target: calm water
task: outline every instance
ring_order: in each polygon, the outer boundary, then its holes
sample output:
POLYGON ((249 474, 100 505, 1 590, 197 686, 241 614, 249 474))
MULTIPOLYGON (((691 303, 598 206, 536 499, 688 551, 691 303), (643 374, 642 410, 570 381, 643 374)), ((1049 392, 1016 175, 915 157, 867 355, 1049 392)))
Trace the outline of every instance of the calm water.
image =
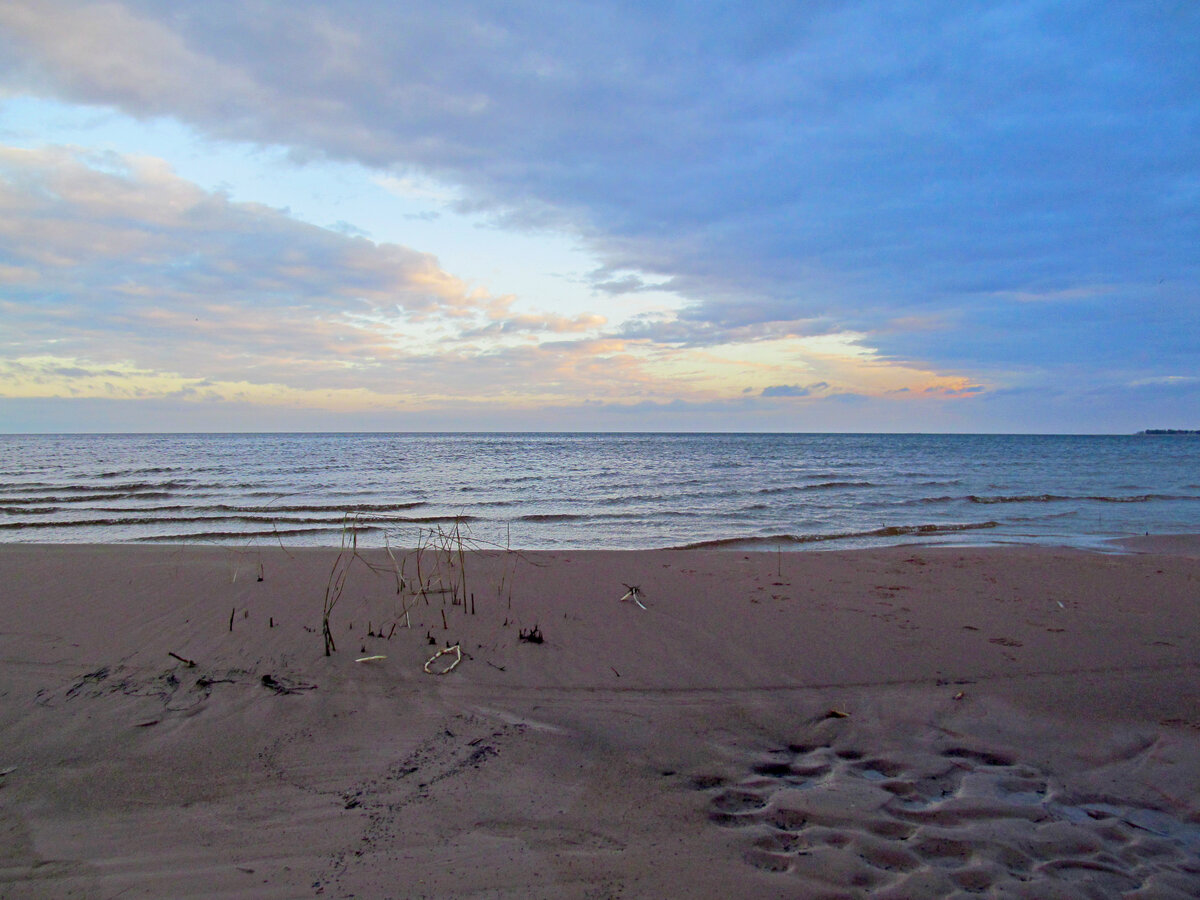
POLYGON ((1200 437, 1114 436, 553 434, 274 434, 266 435, 152 435, 0 436, 0 541, 83 542, 168 541, 337 545, 349 512, 367 543, 414 546, 425 530, 462 523, 480 541, 521 548, 653 548, 711 542, 738 548, 823 548, 920 542, 1048 542, 1092 547, 1109 538, 1147 533, 1200 532, 1200 437))

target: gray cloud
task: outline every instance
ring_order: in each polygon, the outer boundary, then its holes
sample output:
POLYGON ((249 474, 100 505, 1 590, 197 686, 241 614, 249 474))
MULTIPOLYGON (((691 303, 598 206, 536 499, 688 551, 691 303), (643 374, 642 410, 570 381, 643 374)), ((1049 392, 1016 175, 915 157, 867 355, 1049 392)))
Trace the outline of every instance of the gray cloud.
POLYGON ((634 275, 628 275, 623 277, 594 281, 592 286, 595 290, 612 295, 618 295, 641 292, 649 289, 644 280, 634 275))
POLYGON ((764 388, 761 393, 761 397, 783 397, 798 398, 809 397, 816 391, 826 390, 829 386, 826 382, 818 382, 807 386, 793 385, 775 385, 764 388))
POLYGON ((764 388, 760 395, 764 397, 808 397, 812 392, 807 388, 801 387, 797 385, 775 385, 764 388))
POLYGON ((839 327, 833 319, 791 320, 776 320, 756 321, 752 316, 743 316, 735 321, 718 322, 704 319, 692 314, 667 320, 651 315, 634 317, 621 328, 616 336, 627 339, 648 341, 659 344, 687 347, 701 347, 793 337, 811 337, 836 333, 839 327))

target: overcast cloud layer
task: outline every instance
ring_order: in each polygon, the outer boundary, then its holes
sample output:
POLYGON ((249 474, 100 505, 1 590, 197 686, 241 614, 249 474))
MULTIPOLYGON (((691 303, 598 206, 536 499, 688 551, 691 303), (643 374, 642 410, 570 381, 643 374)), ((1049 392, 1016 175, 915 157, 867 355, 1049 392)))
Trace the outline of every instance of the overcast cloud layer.
POLYGON ((530 427, 547 427, 588 403, 621 412, 597 427, 702 427, 1119 431, 1152 425, 1200 426, 1200 6, 1194 3, 928 2, 731 4, 294 2, 108 3, 9 0, 0 10, 0 91, 183 121, 212 138, 284 147, 298 160, 343 159, 391 173, 418 172, 455 187, 459 209, 485 212, 498 226, 577 234, 598 260, 592 315, 531 312, 445 271, 427 252, 306 226, 271 208, 235 203, 182 181, 163 162, 54 148, 0 152, 0 310, 10 398, 36 396, 33 384, 62 384, 61 359, 94 362, 74 391, 95 399, 105 364, 178 379, 177 396, 230 385, 212 398, 307 408, 362 392, 398 410, 413 408, 397 384, 423 382, 439 403, 477 412, 461 427, 497 427, 480 409, 508 402, 530 427), (605 303, 640 290, 650 277, 682 299, 679 310, 616 322, 605 303), (757 345, 770 369, 741 379, 728 354, 757 345), (119 345, 123 360, 106 359, 103 348, 119 345))

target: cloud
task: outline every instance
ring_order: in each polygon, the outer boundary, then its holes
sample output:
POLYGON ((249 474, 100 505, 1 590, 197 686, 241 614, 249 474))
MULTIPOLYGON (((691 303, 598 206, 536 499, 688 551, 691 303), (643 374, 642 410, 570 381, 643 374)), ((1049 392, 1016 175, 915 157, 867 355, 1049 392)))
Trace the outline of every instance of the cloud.
MULTIPOLYGON (((0 254, 10 268, 37 271, 37 279, 13 280, 0 303, 6 326, 4 356, 137 360, 140 366, 187 375, 286 382, 301 387, 391 376, 432 335, 458 336, 465 324, 491 322, 498 301, 442 270, 434 257, 397 245, 381 244, 304 224, 265 206, 235 203, 178 178, 158 160, 107 155, 96 158, 60 147, 35 151, 0 148, 0 254)), ((550 322, 546 328, 569 328, 571 323, 550 322)))
POLYGON ((1200 384, 1200 376, 1190 375, 1169 375, 1157 377, 1138 379, 1129 383, 1129 388, 1175 388, 1190 389, 1200 384))
POLYGON ((765 387, 761 392, 762 397, 794 397, 798 398, 809 397, 816 391, 827 389, 829 385, 825 382, 818 382, 808 386, 790 385, 776 385, 765 387))
MULTIPOLYGON (((579 236, 605 263, 594 290, 612 300, 666 283, 689 304, 678 316, 632 324, 617 337, 685 348, 793 334, 854 332, 884 362, 968 378, 1084 385, 1112 370, 1128 381, 1194 371, 1199 331, 1200 162, 1193 149, 1200 118, 1200 9, 1192 4, 1103 7, 1038 0, 981 5, 954 3, 758 4, 750 11, 721 5, 488 3, 453 0, 432 5, 349 0, 334 15, 314 0, 246 6, 11 0, 0 7, 0 89, 116 108, 134 117, 174 116, 214 137, 288 148, 296 160, 330 158, 376 166, 396 190, 492 215, 503 227, 553 227, 579 236)), ((128 176, 139 185, 156 179, 194 212, 205 249, 220 240, 204 219, 234 219, 226 272, 163 247, 163 237, 121 224, 115 212, 137 195, 113 190, 102 243, 88 247, 62 218, 53 240, 26 240, 17 259, 0 259, 0 283, 23 285, 50 272, 60 291, 69 270, 99 279, 110 316, 146 313, 127 296, 165 290, 154 275, 169 257, 182 274, 170 279, 178 303, 214 298, 236 281, 239 308, 289 296, 324 314, 319 327, 296 320, 280 327, 307 334, 313 359, 347 343, 372 358, 393 352, 349 313, 373 316, 391 302, 411 321, 474 317, 478 303, 415 251, 335 241, 213 196, 198 201, 163 174, 144 169, 128 176), (133 276, 122 295, 117 258, 134 259, 133 276), (253 281, 250 253, 269 263, 253 281), (262 238, 247 230, 260 220, 273 223, 262 238), (329 271, 351 275, 350 282, 330 284, 329 271), (294 240, 301 258, 285 259, 294 240)), ((170 205, 158 211, 135 206, 139 218, 166 217, 171 236, 187 230, 170 205)), ((481 319, 472 336, 524 329, 481 319)), ((268 315, 246 332, 271 344, 268 315)))
POLYGON ((657 343, 687 347, 702 347, 733 343, 745 343, 838 334, 840 330, 831 319, 756 321, 745 323, 721 323, 699 319, 693 316, 667 317, 656 314, 644 314, 633 317, 620 328, 620 336, 632 340, 648 340, 657 343))
POLYGON ((832 333, 827 322, 755 323, 722 327, 692 320, 644 319, 610 332, 601 313, 560 314, 526 309, 512 295, 494 296, 449 274, 428 254, 298 222, 278 209, 230 200, 180 178, 161 160, 60 148, 29 150, 0 147, 0 257, 14 268, 38 271, 38 279, 13 283, 0 302, 7 342, 0 348, 0 392, 8 396, 167 397, 361 409, 494 403, 513 407, 581 403, 713 404, 738 396, 749 381, 765 397, 778 397, 795 374, 829 373, 812 388, 884 394, 900 383, 952 392, 963 387, 961 378, 890 364, 860 345, 860 335, 832 333))
POLYGON ((641 292, 650 289, 642 279, 632 274, 618 278, 594 282, 592 286, 595 290, 612 295, 617 295, 641 292))

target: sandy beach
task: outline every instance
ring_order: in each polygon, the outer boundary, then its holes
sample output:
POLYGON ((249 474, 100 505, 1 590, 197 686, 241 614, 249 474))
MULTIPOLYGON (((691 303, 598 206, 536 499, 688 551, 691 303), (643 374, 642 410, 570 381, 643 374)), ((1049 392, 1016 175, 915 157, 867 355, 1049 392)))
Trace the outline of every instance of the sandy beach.
POLYGON ((419 572, 414 554, 372 552, 337 562, 338 551, 148 546, 0 545, 0 898, 116 897, 939 897, 943 896, 1191 898, 1200 891, 1200 538, 1132 541, 1121 555, 1035 547, 888 549, 844 552, 619 551, 424 553, 419 572), (321 621, 331 574, 345 577, 328 620, 337 652, 325 656, 321 621))

